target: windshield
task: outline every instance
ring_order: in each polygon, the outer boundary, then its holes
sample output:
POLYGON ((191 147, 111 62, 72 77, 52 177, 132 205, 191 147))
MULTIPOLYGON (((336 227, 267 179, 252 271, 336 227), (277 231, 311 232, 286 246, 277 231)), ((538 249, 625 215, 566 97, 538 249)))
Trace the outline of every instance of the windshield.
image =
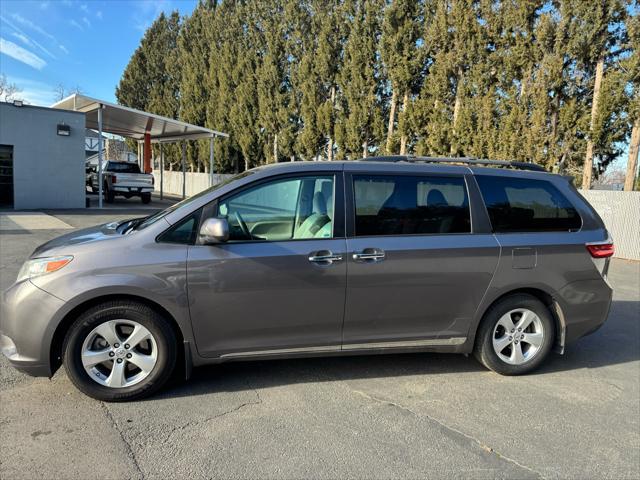
POLYGON ((107 162, 106 167, 106 171, 112 172, 129 173, 141 173, 138 164, 131 162, 107 162))
POLYGON ((179 210, 184 210, 185 214, 189 211, 189 207, 195 200, 232 182, 246 177, 255 172, 249 170, 234 176, 198 193, 155 214, 148 217, 142 222, 135 226, 135 230, 142 230, 170 213, 179 210))

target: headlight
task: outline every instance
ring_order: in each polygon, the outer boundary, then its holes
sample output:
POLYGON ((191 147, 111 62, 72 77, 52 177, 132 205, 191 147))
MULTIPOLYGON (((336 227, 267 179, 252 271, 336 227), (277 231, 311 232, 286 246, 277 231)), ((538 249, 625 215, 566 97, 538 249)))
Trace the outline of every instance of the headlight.
POLYGON ((58 256, 54 257, 38 258, 26 261, 23 265, 19 272, 16 282, 19 282, 23 280, 54 272, 62 268, 72 261, 73 256, 58 256))

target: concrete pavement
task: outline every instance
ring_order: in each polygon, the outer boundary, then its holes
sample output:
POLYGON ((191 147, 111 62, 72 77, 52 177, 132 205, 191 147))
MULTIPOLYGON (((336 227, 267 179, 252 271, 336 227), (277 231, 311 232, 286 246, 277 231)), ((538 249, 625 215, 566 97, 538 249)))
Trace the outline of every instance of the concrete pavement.
MULTIPOLYGON (((458 355, 428 354, 370 356, 238 363, 196 369, 190 382, 174 384, 150 400, 125 404, 107 404, 91 400, 77 392, 61 369, 52 380, 23 376, 0 358, 0 478, 372 478, 640 478, 640 263, 614 260, 609 277, 616 291, 609 321, 598 331, 569 348, 564 356, 553 355, 541 371, 525 377, 502 377, 483 369, 474 359, 458 355)), ((22 262, 37 245, 68 230, 11 230, 0 232, 0 287, 5 290, 13 281, 22 262)), ((77 228, 132 215, 125 211, 53 213, 56 219, 77 228)))

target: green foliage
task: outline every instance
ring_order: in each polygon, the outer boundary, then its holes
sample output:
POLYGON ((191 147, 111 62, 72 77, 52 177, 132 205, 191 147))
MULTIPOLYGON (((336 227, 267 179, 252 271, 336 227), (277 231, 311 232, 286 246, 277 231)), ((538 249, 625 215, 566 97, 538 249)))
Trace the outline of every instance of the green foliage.
MULTIPOLYGON (((191 14, 181 19, 177 13, 162 15, 150 26, 123 73, 115 94, 120 103, 229 133, 231 138, 215 142, 216 169, 227 172, 287 159, 351 159, 387 151, 397 154, 403 145, 408 153, 423 155, 460 155, 533 161, 551 168, 560 162, 567 173, 580 176, 588 140, 593 141, 595 165, 600 172, 625 149, 633 121, 640 113, 639 15, 629 0, 386 0, 202 0, 191 14), (596 114, 592 117, 596 64, 604 59, 604 73, 596 114)), ((190 142, 187 155, 192 169, 208 169, 209 142, 190 142)), ((169 155, 179 161, 179 153, 169 150, 169 155)))
POLYGON ((383 0, 354 0, 345 2, 349 30, 344 49, 344 62, 339 80, 340 96, 340 111, 336 136, 340 149, 338 158, 362 158, 364 151, 375 147, 382 140, 383 122, 381 95, 382 85, 379 58, 376 49, 379 39, 383 0))
MULTIPOLYGON (((140 46, 134 53, 116 89, 116 99, 123 105, 168 117, 177 118, 179 114, 180 104, 180 92, 181 70, 178 62, 179 58, 177 44, 181 25, 178 12, 174 11, 171 15, 165 16, 162 12, 145 33, 140 46)), ((171 163, 178 163, 180 158, 180 149, 176 144, 165 147, 165 156, 168 160, 167 167, 171 163)), ((155 156, 159 156, 159 147, 154 147, 155 156)))
MULTIPOLYGON (((207 125, 207 106, 210 96, 210 91, 205 86, 209 75, 212 33, 209 27, 213 14, 214 5, 210 3, 200 3, 190 16, 184 19, 178 39, 178 60, 181 72, 179 118, 184 121, 196 125, 207 125)), ((196 170, 202 165, 206 165, 209 160, 209 141, 189 141, 187 152, 188 161, 191 169, 196 170)))

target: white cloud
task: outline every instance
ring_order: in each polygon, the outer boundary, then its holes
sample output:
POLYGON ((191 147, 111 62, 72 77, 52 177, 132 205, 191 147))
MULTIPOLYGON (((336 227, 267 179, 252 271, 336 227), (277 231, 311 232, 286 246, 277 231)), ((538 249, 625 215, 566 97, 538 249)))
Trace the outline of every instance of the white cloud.
POLYGON ((11 15, 14 20, 19 23, 23 25, 32 29, 38 33, 55 42, 58 43, 57 39, 52 35, 33 22, 21 16, 20 14, 15 13, 11 15))
POLYGON ((100 10, 98 10, 95 15, 98 19, 102 20, 103 16, 103 12, 100 10))
POLYGON ((26 45, 32 47, 34 46, 31 40, 27 36, 22 33, 18 32, 11 32, 11 35, 20 40, 26 45))
POLYGON ((42 58, 12 42, 0 37, 0 53, 4 54, 20 62, 30 66, 35 69, 40 70, 46 66, 47 64, 42 58))
POLYGON ((62 0, 62 3, 66 6, 72 6, 73 4, 74 3, 70 0, 62 0))
POLYGON ((48 9, 50 2, 48 1, 44 1, 40 3, 40 8, 44 10, 48 9))
POLYGON ((72 19, 69 23, 73 26, 79 29, 80 30, 84 30, 84 29, 76 20, 72 19))
POLYGON ((34 39, 29 36, 22 30, 4 17, 0 16, 0 20, 8 25, 8 26, 15 31, 10 33, 15 37, 19 39, 28 46, 37 48, 52 58, 57 60, 57 57, 53 54, 46 48, 34 39))
POLYGON ((84 22, 86 26, 90 28, 91 27, 91 23, 87 17, 83 17, 82 20, 84 22))
POLYGON ((64 52, 65 54, 69 54, 69 51, 67 49, 64 45, 59 45, 60 50, 64 52))
POLYGON ((81 4, 80 7, 80 9, 86 13, 90 12, 89 11, 87 4, 81 4))

